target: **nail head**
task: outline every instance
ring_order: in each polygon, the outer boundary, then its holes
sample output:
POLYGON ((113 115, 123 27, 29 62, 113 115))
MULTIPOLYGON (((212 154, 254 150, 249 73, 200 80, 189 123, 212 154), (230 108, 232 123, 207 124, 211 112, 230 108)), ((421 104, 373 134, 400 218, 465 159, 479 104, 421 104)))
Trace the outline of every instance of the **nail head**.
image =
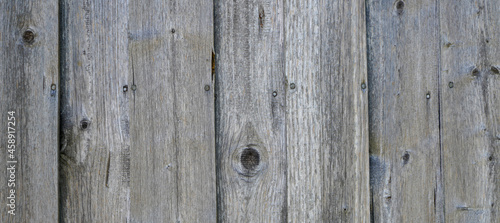
POLYGON ((272 93, 273 97, 276 97, 277 96, 277 92, 275 91, 272 93))
POLYGON ((297 86, 293 83, 291 83, 290 86, 291 89, 295 89, 296 87, 297 86))
POLYGON ((366 84, 364 83, 362 83, 361 86, 362 89, 366 89, 366 84))
POLYGON ((51 85, 51 90, 56 90, 56 85, 54 84, 51 85))
POLYGON ((137 89, 136 85, 132 85, 131 88, 131 90, 135 91, 137 89))
POLYGON ((124 85, 123 88, 123 92, 127 92, 128 90, 128 85, 124 85))
POLYGON ((210 90, 210 86, 209 85, 205 85, 204 89, 205 91, 209 91, 210 90))
POLYGON ((453 88, 454 87, 454 83, 453 82, 449 82, 449 85, 448 83, 449 88, 453 88))

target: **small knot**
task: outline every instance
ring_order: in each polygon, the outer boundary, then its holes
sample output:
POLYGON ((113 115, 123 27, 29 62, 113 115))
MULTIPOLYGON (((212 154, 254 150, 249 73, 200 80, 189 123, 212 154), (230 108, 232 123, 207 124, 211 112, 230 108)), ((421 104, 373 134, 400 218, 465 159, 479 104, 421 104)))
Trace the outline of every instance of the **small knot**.
POLYGON ((491 71, 496 74, 500 74, 500 68, 497 66, 491 66, 491 71))
POLYGON ((22 36, 24 42, 28 44, 32 44, 33 43, 35 38, 35 33, 31 30, 29 29, 25 31, 22 36))
POLYGON ((476 67, 474 67, 472 71, 472 76, 476 77, 479 76, 480 72, 478 68, 476 67))
POLYGON ((90 121, 86 119, 82 119, 84 120, 81 120, 80 124, 80 128, 83 130, 87 130, 90 126, 90 121))
POLYGON ((410 155, 407 150, 403 155, 403 157, 402 155, 403 165, 406 165, 408 162, 410 158, 410 155))
POLYGON ((398 1, 396 5, 396 9, 398 14, 401 15, 403 13, 404 9, 404 2, 402 1, 398 1))
POLYGON ((253 170, 259 165, 260 161, 260 155, 256 149, 252 148, 245 148, 242 153, 240 159, 240 161, 245 169, 252 170, 253 170))

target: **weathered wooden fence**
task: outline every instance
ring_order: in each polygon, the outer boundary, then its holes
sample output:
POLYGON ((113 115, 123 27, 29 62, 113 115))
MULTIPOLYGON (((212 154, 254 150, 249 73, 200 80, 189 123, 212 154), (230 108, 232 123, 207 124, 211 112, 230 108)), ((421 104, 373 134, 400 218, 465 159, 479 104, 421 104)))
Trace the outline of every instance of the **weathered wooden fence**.
POLYGON ((0 0, 0 99, 1 129, 0 164, 5 171, 0 180, 1 222, 500 222, 500 1, 494 0, 214 0, 139 1, 57 0, 0 0))

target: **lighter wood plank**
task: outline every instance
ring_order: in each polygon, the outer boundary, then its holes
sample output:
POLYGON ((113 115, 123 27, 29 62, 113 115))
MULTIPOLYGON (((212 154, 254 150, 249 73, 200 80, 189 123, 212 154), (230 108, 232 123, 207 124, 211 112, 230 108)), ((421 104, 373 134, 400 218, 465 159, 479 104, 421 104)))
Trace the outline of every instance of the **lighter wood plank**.
POLYGON ((320 1, 286 1, 285 22, 287 95, 287 148, 288 168, 287 172, 288 186, 288 222, 369 222, 368 112, 368 100, 367 89, 362 89, 361 85, 367 83, 365 8, 364 1, 336 1, 332 0, 320 1))
POLYGON ((500 222, 499 196, 500 190, 498 160, 500 156, 500 87, 500 76, 497 68, 500 64, 500 22, 498 18, 500 11, 500 3, 494 0, 457 2, 450 0, 440 2, 441 33, 443 42, 441 47, 442 61, 442 84, 442 140, 444 159, 444 174, 446 198, 446 222, 500 222), (453 81, 453 88, 448 87, 453 81))
POLYGON ((125 222, 130 220, 130 197, 129 176, 130 162, 129 107, 131 91, 124 92, 123 86, 129 84, 128 54, 127 47, 128 42, 127 31, 128 5, 115 0, 108 3, 89 1, 68 1, 61 1, 62 44, 61 61, 62 76, 61 117, 60 194, 61 222, 125 222))
POLYGON ((58 26, 58 2, 53 0, 43 1, 0 1, 0 117, 0 144, 0 163, 2 174, 0 181, 0 198, 2 202, 0 213, 0 222, 56 222, 58 217, 57 187, 58 173, 58 109, 59 103, 58 26), (8 157, 8 126, 15 128, 15 150, 13 159, 8 157), (7 204, 11 189, 15 190, 15 215, 10 214, 7 204), (15 126, 8 124, 9 111, 14 111, 15 126), (6 169, 15 165, 15 182, 10 177, 10 170, 6 169), (17 163, 7 163, 7 161, 17 161, 17 163), (11 188, 7 183, 15 183, 11 188), (50 89, 53 84, 55 89, 50 89))
POLYGON ((439 12, 439 5, 437 1, 428 0, 420 1, 384 1, 368 0, 367 5, 368 49, 368 62, 370 118, 370 176, 372 215, 372 222, 443 222, 443 191, 440 166, 439 121, 439 63, 440 59, 439 12))
POLYGON ((132 138, 131 147, 131 222, 216 222, 215 157, 214 100, 211 66, 213 43, 213 2, 201 0, 187 1, 130 1, 128 30, 129 34, 129 82, 137 86, 137 90, 132 92, 130 133, 132 138))
POLYGON ((283 45, 284 37, 283 6, 282 1, 261 0, 253 1, 238 0, 234 1, 216 0, 215 7, 216 98, 216 127, 218 218, 219 222, 286 222, 286 169, 285 104, 284 51, 283 45))

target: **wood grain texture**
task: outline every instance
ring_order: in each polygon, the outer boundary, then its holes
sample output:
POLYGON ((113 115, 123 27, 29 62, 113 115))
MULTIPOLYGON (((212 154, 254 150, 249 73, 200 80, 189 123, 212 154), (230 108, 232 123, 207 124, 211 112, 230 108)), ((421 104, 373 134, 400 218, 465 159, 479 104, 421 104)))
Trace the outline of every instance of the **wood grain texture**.
POLYGON ((42 1, 0 1, 0 8, 0 89, 0 125, 2 130, 0 137, 0 163, 2 174, 0 181, 0 198, 2 202, 0 213, 0 222, 56 222, 58 214, 57 191, 58 167, 58 110, 59 102, 58 98, 59 78, 58 51, 58 5, 56 0, 42 1), (8 127, 14 127, 15 145, 14 159, 8 158, 8 127), (15 215, 9 214, 7 204, 11 189, 15 190, 15 215), (14 111, 15 125, 7 124, 10 111, 14 111), (15 165, 15 181, 11 181, 10 170, 11 165, 15 165), (8 182, 16 184, 12 187, 8 186, 8 182), (50 89, 54 83, 56 90, 50 89), (16 160, 15 164, 6 162, 16 160))
POLYGON ((119 0, 107 3, 87 0, 85 1, 61 1, 61 45, 61 79, 62 85, 61 110, 60 187, 60 204, 61 212, 59 220, 63 222, 126 222, 130 215, 129 176, 130 162, 129 107, 131 92, 123 92, 123 86, 128 84, 128 50, 127 21, 128 9, 127 4, 119 4, 119 0))
POLYGON ((368 62, 370 118, 370 177, 372 216, 372 222, 443 222, 443 191, 440 166, 439 121, 439 63, 440 59, 439 44, 439 2, 429 0, 421 1, 384 1, 368 0, 367 5, 368 49, 368 62))
POLYGON ((499 181, 500 135, 500 78, 498 66, 500 65, 500 22, 498 18, 500 11, 500 3, 494 0, 476 1, 464 1, 458 2, 450 0, 441 1, 440 11, 442 43, 441 52, 442 81, 441 85, 442 93, 442 139, 444 163, 443 162, 446 202, 445 208, 446 222, 500 222, 499 202, 500 185, 499 181), (454 88, 449 88, 452 81, 454 88))
POLYGON ((137 86, 137 90, 132 92, 130 132, 132 138, 131 153, 131 222, 216 222, 215 155, 214 101, 211 66, 213 43, 213 2, 200 0, 190 1, 151 1, 145 2, 136 0, 130 2, 129 36, 129 82, 137 86), (210 90, 204 90, 207 84, 210 90))
POLYGON ((365 2, 360 0, 350 1, 316 0, 302 1, 290 0, 285 3, 286 76, 288 84, 286 102, 287 148, 288 222, 369 222, 368 111, 367 89, 361 88, 362 84, 367 84, 365 2))
POLYGON ((78 2, 66 1, 62 3, 63 37, 63 71, 64 93, 62 97, 61 184, 61 221, 66 222, 216 222, 214 106, 213 90, 205 91, 205 85, 212 89, 211 56, 213 41, 213 26, 212 3, 199 1, 177 2, 150 1, 146 3, 138 1, 104 3, 88 1, 78 2))
POLYGON ((286 188, 286 169, 285 107, 284 38, 283 6, 282 1, 260 0, 255 1, 241 0, 232 1, 216 0, 215 5, 216 101, 216 133, 217 167, 218 221, 223 222, 285 222, 287 217, 286 188))

